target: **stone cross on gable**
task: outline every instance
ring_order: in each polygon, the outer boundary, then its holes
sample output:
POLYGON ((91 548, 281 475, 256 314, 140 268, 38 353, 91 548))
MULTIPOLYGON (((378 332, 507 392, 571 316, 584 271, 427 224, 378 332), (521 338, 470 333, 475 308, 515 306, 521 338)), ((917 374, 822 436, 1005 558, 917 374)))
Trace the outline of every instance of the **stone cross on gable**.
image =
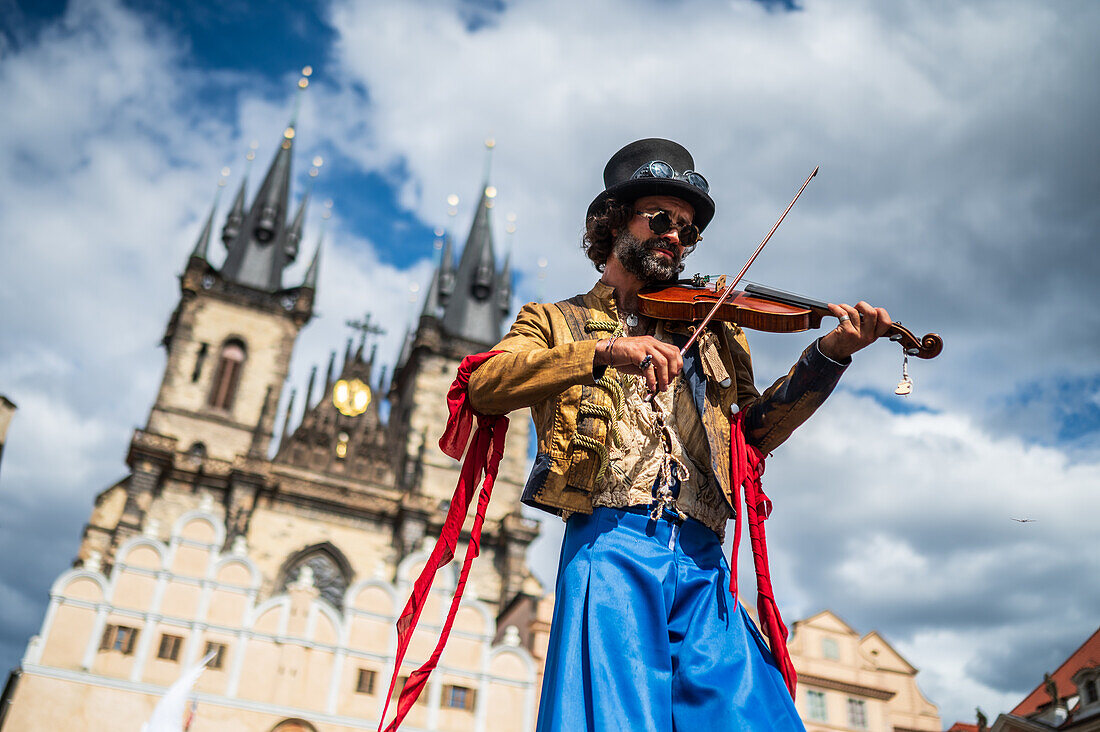
POLYGON ((346 320, 346 326, 360 334, 360 341, 359 346, 361 349, 365 348, 367 338, 372 335, 383 335, 387 332, 378 325, 371 323, 371 315, 368 311, 362 320, 346 320))

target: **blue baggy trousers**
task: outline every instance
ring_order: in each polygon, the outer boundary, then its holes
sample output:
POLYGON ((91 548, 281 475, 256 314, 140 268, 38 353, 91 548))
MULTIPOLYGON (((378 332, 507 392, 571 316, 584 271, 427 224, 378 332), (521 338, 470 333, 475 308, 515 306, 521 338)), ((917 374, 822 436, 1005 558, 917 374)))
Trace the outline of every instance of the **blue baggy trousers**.
POLYGON ((591 515, 576 514, 568 519, 558 572, 555 607, 538 720, 538 732, 707 732, 783 730, 805 732, 773 658, 758 630, 729 592, 729 571, 717 534, 691 518, 681 525, 618 509, 596 508, 591 515))

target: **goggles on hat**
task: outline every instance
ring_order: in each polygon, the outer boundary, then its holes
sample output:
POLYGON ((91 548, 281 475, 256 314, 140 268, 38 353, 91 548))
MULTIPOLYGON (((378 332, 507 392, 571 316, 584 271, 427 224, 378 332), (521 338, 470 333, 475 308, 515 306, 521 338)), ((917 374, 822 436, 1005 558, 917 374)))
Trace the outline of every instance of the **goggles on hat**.
POLYGON ((668 179, 681 180, 701 190, 705 193, 709 193, 709 184, 705 177, 694 171, 686 171, 678 174, 671 165, 661 160, 655 160, 642 165, 632 174, 631 179, 648 178, 668 179))
POLYGON ((638 210, 634 213, 648 219, 649 227, 653 233, 659 236, 674 228, 677 230, 680 243, 686 250, 695 246, 702 238, 698 229, 694 224, 689 223, 681 225, 674 224, 669 213, 663 210, 648 212, 638 210))

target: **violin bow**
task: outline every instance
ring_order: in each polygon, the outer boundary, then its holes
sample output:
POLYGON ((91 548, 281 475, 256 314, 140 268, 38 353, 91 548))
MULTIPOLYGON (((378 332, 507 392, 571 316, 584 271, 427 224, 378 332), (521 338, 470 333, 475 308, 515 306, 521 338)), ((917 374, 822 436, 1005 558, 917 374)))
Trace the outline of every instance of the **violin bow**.
POLYGON ((681 358, 685 354, 717 312, 719 308, 726 300, 751 266, 794 205, 808 184, 818 174, 819 166, 816 166, 807 178, 781 215, 742 268, 739 274, 729 284, 700 325, 696 327, 694 332, 680 351, 681 358))

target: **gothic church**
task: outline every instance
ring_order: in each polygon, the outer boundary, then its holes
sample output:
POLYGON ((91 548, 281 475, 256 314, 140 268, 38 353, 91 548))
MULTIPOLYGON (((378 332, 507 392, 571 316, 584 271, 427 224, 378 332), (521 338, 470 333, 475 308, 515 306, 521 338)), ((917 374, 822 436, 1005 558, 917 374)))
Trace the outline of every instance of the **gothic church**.
MULTIPOLYGON (((394 622, 443 520, 458 477, 458 465, 434 444, 446 424, 446 392, 463 355, 485 350, 499 339, 510 308, 511 272, 496 262, 490 219, 493 194, 487 180, 458 262, 448 237, 416 327, 409 332, 389 383, 375 369, 375 354, 349 342, 340 365, 333 357, 320 384, 315 367, 298 413, 293 394, 284 415, 276 415, 298 333, 310 322, 318 290, 320 240, 301 284, 284 284, 284 270, 299 257, 309 195, 291 213, 294 128, 289 126, 251 203, 243 181, 222 226, 223 261, 211 253, 217 211, 211 210, 180 278, 180 298, 163 338, 168 362, 146 425, 134 432, 126 456, 130 474, 98 495, 73 568, 56 579, 42 627, 8 685, 0 726, 7 730, 139 728, 181 670, 210 654, 212 661, 196 687, 196 730, 375 730, 393 670, 394 622), (280 444, 271 445, 278 417, 284 424, 280 444), (389 399, 389 419, 380 417, 379 397, 389 399)), ((475 567, 447 651, 403 730, 533 729, 549 613, 524 558, 539 525, 520 515, 518 498, 526 475, 529 419, 514 418, 475 567)), ((455 582, 455 571, 441 571, 403 672, 428 656, 455 582)), ((353 311, 371 308, 367 301, 345 304, 353 311)))

